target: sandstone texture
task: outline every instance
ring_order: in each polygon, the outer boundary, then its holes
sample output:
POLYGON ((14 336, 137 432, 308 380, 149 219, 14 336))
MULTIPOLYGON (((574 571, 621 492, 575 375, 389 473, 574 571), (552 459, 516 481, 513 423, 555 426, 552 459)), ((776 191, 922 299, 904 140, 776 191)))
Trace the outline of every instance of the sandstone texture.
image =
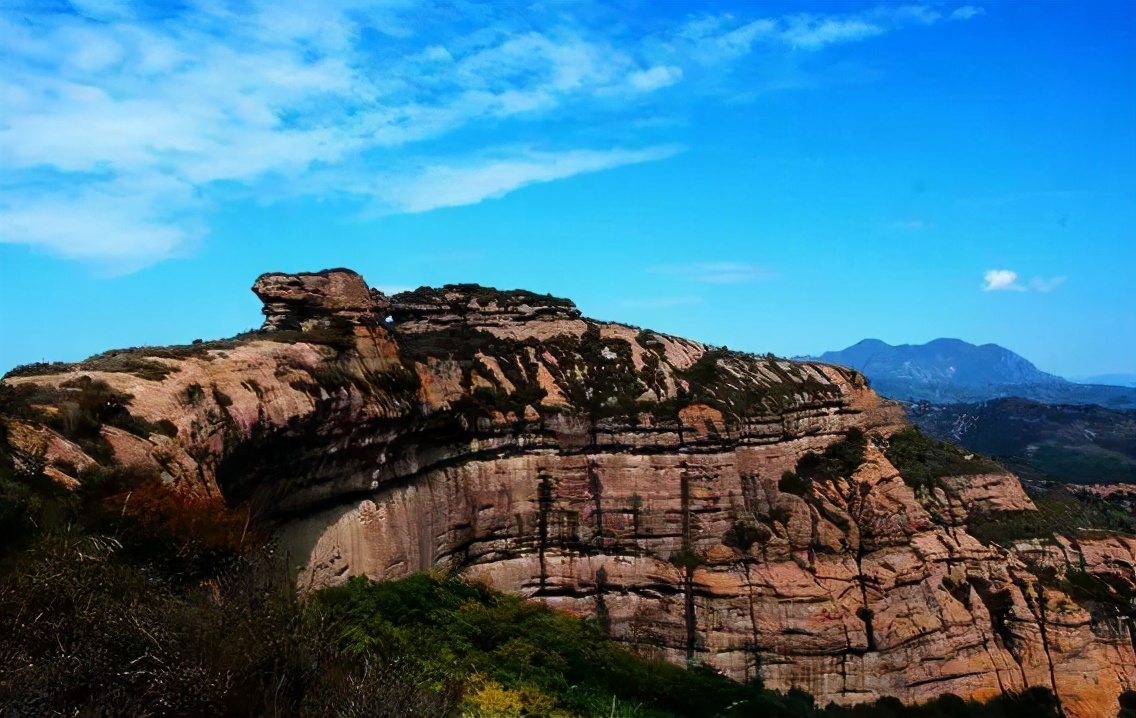
POLYGON ((304 588, 336 584, 355 574, 380 579, 441 567, 600 621, 612 635, 642 653, 674 661, 701 660, 740 680, 759 675, 771 689, 806 689, 821 702, 856 703, 887 695, 918 702, 946 692, 981 699, 1038 685, 1052 688, 1071 717, 1113 718, 1121 691, 1136 689, 1136 625, 1131 608, 1069 594, 1067 577, 1087 576, 1136 589, 1136 539, 1117 535, 986 546, 966 532, 973 513, 1033 511, 1017 478, 1007 472, 945 477, 932 489, 912 489, 886 457, 889 435, 906 426, 901 408, 874 395, 860 374, 833 366, 736 353, 637 328, 588 320, 568 300, 461 284, 384 296, 347 269, 300 275, 266 274, 253 287, 265 303, 265 329, 233 340, 157 350, 129 350, 4 379, 33 409, 2 419, 15 457, 51 468, 50 479, 73 486, 94 463, 148 466, 171 490, 232 504, 248 502, 256 516, 277 526, 304 588), (848 477, 811 483, 802 495, 780 491, 779 479, 809 452, 820 452, 855 430, 868 437, 863 463, 848 477), (95 390, 110 392, 112 412, 89 453, 67 436, 67 423, 52 418, 95 390))

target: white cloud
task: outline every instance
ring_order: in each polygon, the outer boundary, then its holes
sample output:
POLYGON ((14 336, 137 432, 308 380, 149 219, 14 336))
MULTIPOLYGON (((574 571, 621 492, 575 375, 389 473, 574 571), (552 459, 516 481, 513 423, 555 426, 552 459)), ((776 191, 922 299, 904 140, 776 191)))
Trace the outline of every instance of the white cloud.
POLYGON ((89 72, 96 72, 107 68, 120 60, 123 55, 123 49, 116 41, 92 30, 85 30, 74 32, 66 41, 70 47, 75 47, 74 51, 68 59, 69 63, 79 70, 89 72))
POLYGON ((571 118, 556 125, 560 146, 612 147, 591 117, 624 117, 626 130, 650 108, 650 93, 689 79, 688 63, 740 57, 762 43, 786 53, 859 40, 918 21, 919 11, 897 9, 850 15, 797 15, 775 18, 704 17, 639 38, 533 5, 527 18, 488 4, 456 11, 413 2, 280 2, 249 0, 234 11, 229 3, 200 0, 168 9, 160 20, 150 20, 129 0, 73 0, 74 12, 0 10, 0 214, 0 242, 29 244, 61 256, 133 267, 182 253, 206 233, 207 196, 222 202, 231 197, 357 196, 362 202, 380 198, 388 210, 413 212, 477 202, 532 184, 670 156, 674 149, 657 147, 518 152, 472 162, 503 142, 501 124, 571 118), (435 162, 421 169, 419 144, 430 141, 435 162))
POLYGON ((732 262, 696 262, 687 264, 658 265, 648 268, 650 272, 669 276, 679 280, 702 283, 719 284, 726 284, 768 279, 773 278, 773 272, 767 268, 751 264, 732 262))
POLYGON ((148 178, 140 181, 125 179, 68 192, 55 192, 32 198, 26 196, 20 203, 0 202, 0 242, 18 242, 46 250, 66 258, 92 261, 112 272, 132 271, 161 258, 173 255, 203 235, 199 223, 183 215, 183 210, 195 206, 192 187, 176 180, 159 181, 148 178))
POLYGON ((441 62, 446 63, 453 62, 453 58, 446 48, 440 45, 433 45, 428 47, 421 53, 420 58, 425 61, 432 62, 441 62))
POLYGON ((760 39, 771 37, 776 33, 777 22, 767 19, 762 19, 751 22, 713 38, 713 43, 719 55, 723 57, 735 57, 749 52, 753 44, 760 39))
MULTIPOLYGON (((825 15, 805 13, 758 19, 743 23, 732 14, 691 18, 674 34, 673 42, 687 49, 702 62, 718 62, 737 58, 751 52, 758 43, 770 46, 781 45, 800 50, 816 51, 831 45, 862 41, 912 25, 932 25, 943 19, 942 14, 925 5, 880 6, 862 13, 825 15)), ((961 7, 952 18, 961 12, 968 18, 981 13, 981 9, 970 8, 973 14, 967 15, 961 7)))
POLYGON ((1060 276, 1047 279, 1039 277, 1034 277, 1026 284, 1019 283, 1019 273, 1006 269, 988 270, 984 275, 983 291, 1016 291, 1020 292, 1031 291, 1045 293, 1054 290, 1066 281, 1066 277, 1060 276))
POLYGON ((636 71, 628 75, 628 82, 635 89, 642 92, 648 92, 677 83, 683 78, 682 68, 675 66, 663 66, 659 65, 646 70, 636 71))
POLYGON ((943 15, 931 7, 924 5, 883 5, 868 11, 865 15, 889 27, 895 27, 910 23, 920 25, 931 25, 942 20, 943 15))
POLYGON ((1048 279, 1037 277, 1030 280, 1029 287, 1031 290, 1044 293, 1054 290, 1068 279, 1064 276, 1058 276, 1048 279))
POLYGON ((551 181, 620 166, 667 158, 679 151, 673 147, 654 147, 642 150, 618 150, 601 151, 583 150, 555 153, 527 152, 514 158, 491 160, 468 166, 453 166, 437 165, 426 167, 418 174, 400 179, 382 182, 375 193, 386 204, 398 211, 411 213, 422 212, 440 208, 475 204, 487 199, 497 198, 526 185, 551 181))
POLYGON ((791 45, 808 49, 818 49, 826 45, 860 40, 882 34, 884 29, 875 24, 859 19, 835 19, 812 16, 800 16, 789 21, 787 28, 781 32, 780 38, 791 45))
POLYGON ((982 291, 1025 291, 1025 288, 1018 284, 1018 273, 1011 270, 1000 269, 998 270, 988 270, 984 275, 985 284, 982 291))
POLYGON ((951 13, 950 18, 952 20, 968 20, 981 15, 985 15, 985 10, 980 7, 970 6, 969 5, 960 7, 951 13))
POLYGON ((393 207, 408 212, 475 202, 529 184, 666 156, 659 148, 539 154, 472 168, 445 161, 398 187, 357 181, 370 167, 383 166, 390 181, 403 181, 416 153, 404 154, 401 148, 473 125, 538 116, 563 105, 601 98, 607 105, 681 80, 680 66, 646 64, 604 40, 555 27, 540 31, 433 35, 410 53, 396 43, 416 44, 411 28, 439 20, 420 6, 385 3, 251 3, 248 12, 236 13, 219 4, 198 3, 155 24, 136 18, 130 3, 85 3, 79 15, 40 13, 33 22, 0 13, 0 54, 7 72, 0 79, 0 171, 7 180, 0 189, 0 241, 33 245, 67 258, 143 263, 174 255, 201 234, 201 224, 188 221, 187 205, 203 211, 202 192, 223 197, 226 186, 244 185, 243 193, 284 187, 289 195, 301 188, 320 194, 361 193, 391 197, 393 207), (46 168, 62 174, 57 191, 46 194, 29 179, 46 168), (362 41, 364 28, 378 28, 390 38, 391 51, 362 41))

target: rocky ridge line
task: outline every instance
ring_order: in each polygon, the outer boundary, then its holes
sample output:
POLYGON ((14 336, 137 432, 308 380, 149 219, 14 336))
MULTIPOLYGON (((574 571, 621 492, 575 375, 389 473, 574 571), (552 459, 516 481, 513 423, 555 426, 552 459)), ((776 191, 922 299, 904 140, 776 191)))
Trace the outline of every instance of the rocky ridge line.
POLYGON ((877 397, 856 372, 822 364, 740 354, 624 325, 589 321, 567 300, 460 284, 385 297, 347 269, 310 274, 264 274, 253 288, 265 303, 265 329, 234 341, 116 353, 73 366, 56 365, 4 379, 25 400, 20 414, 3 418, 16 459, 42 462, 49 477, 72 485, 95 463, 133 465, 152 471, 169 489, 209 501, 252 502, 263 520, 277 523, 307 586, 333 584, 357 573, 384 579, 439 565, 601 620, 612 634, 643 652, 671 660, 700 659, 741 680, 758 673, 772 689, 803 688, 823 702, 855 703, 888 694, 913 702, 947 692, 978 698, 1037 685, 1054 688, 1070 716, 1112 716, 1117 695, 1136 686, 1136 627, 1108 607, 1068 595, 1061 580, 1073 571, 1136 587, 1136 540, 1119 536, 1008 546, 984 545, 965 532, 972 511, 1027 511, 1033 507, 1014 475, 995 472, 945 477, 936 487, 913 489, 887 458, 889 436, 905 425, 900 408, 877 397), (866 437, 862 463, 849 475, 809 483, 800 495, 782 490, 782 475, 856 433, 866 437), (62 416, 96 392, 103 401, 97 437, 70 435, 62 416))

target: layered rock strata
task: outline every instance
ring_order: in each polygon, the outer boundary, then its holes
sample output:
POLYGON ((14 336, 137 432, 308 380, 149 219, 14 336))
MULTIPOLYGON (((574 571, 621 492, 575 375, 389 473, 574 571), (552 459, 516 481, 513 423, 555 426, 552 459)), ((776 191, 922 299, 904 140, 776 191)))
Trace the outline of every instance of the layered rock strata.
POLYGON ((42 464, 48 476, 71 486, 96 462, 148 466, 169 488, 211 501, 250 502, 262 520, 277 523, 304 587, 331 585, 360 574, 380 580, 439 566, 601 621, 610 633, 641 652, 674 661, 701 660, 740 680, 760 675, 769 688, 803 688, 822 702, 854 703, 888 695, 916 702, 947 692, 980 699, 1039 685, 1056 691, 1068 716, 1112 717, 1121 691, 1136 688, 1136 629, 1129 611, 1063 591, 1073 573, 1136 588, 1136 539, 1117 536, 1004 546, 984 545, 965 531, 973 512, 1033 510, 1017 479, 1006 472, 944 477, 933 489, 912 489, 886 457, 889 435, 905 425, 901 409, 875 396, 858 373, 832 366, 742 354, 624 325, 587 320, 567 299, 462 285, 383 296, 351 271, 263 275, 253 288, 265 303, 265 330, 234 340, 158 350, 133 350, 4 380, 40 410, 3 419, 16 461, 42 464), (811 482, 801 496, 780 490, 782 474, 856 430, 868 436, 863 463, 847 478, 811 482), (122 411, 101 427, 98 456, 84 451, 51 412, 102 385, 122 411))

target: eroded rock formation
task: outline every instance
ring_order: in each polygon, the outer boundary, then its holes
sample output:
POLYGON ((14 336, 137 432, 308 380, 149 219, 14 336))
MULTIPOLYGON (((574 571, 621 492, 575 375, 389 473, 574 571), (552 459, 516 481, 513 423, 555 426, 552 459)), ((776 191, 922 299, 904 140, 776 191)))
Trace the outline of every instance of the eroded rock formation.
POLYGON ((3 419, 17 460, 43 463, 50 478, 73 485, 94 462, 149 466, 173 490, 216 501, 251 502, 263 519, 277 523, 305 587, 333 584, 355 574, 389 579, 440 566, 602 621, 611 633, 638 650, 670 660, 700 659, 741 680, 759 674, 772 689, 802 688, 824 702, 854 703, 889 694, 913 702, 948 692, 980 699, 1037 685, 1055 689, 1068 716, 1112 718, 1120 692, 1136 687, 1136 628, 1129 613, 1061 590, 1070 571, 1136 588, 1136 539, 1116 537, 986 546, 966 532, 973 512, 1033 510, 1016 477, 1000 472, 945 477, 933 488, 912 489, 887 458, 888 436, 905 425, 901 409, 875 396, 860 375, 838 367, 735 353, 637 328, 588 320, 566 299, 462 285, 383 296, 349 270, 303 275, 264 274, 253 289, 265 301, 265 331, 234 340, 158 350, 130 350, 11 376, 4 380, 40 411, 3 419), (861 465, 847 477, 809 483, 800 494, 780 490, 782 474, 856 430, 868 437, 861 465), (81 447, 51 413, 97 388, 106 420, 98 440, 81 447))

